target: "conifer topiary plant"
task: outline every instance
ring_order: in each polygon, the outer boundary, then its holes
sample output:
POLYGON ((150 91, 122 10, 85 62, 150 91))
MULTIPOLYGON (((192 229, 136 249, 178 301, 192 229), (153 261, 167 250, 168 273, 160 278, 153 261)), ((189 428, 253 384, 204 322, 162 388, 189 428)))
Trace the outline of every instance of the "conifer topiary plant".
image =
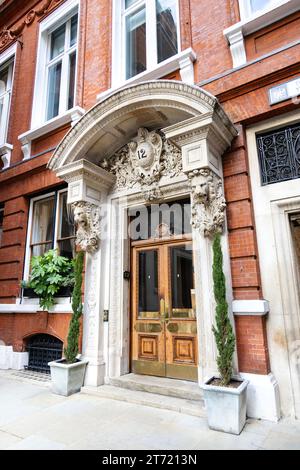
POLYGON ((214 293, 216 304, 216 326, 213 326, 213 332, 215 337, 218 353, 217 362, 218 370, 220 374, 221 386, 228 386, 232 377, 233 364, 233 357, 235 349, 235 337, 231 323, 228 314, 228 305, 226 299, 226 289, 225 276, 223 270, 223 259, 220 234, 216 234, 213 243, 213 273, 214 293))
POLYGON ((80 321, 82 314, 83 309, 82 300, 82 278, 84 258, 84 252, 80 251, 82 252, 78 252, 74 261, 74 276, 75 280, 73 292, 72 297, 72 306, 73 314, 70 323, 68 337, 67 342, 67 346, 64 350, 65 358, 68 364, 72 364, 77 362, 77 357, 79 349, 80 321))

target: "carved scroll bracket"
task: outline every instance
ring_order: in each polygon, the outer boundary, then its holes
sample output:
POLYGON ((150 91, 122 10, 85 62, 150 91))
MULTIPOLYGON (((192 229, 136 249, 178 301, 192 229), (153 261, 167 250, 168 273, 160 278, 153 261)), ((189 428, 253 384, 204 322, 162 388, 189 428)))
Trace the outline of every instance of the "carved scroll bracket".
POLYGON ((225 219, 226 202, 223 194, 222 179, 211 170, 206 168, 204 169, 194 170, 188 174, 191 189, 192 211, 191 209, 192 219, 192 227, 199 230, 204 237, 212 237, 217 233, 222 233, 225 219))
POLYGON ((84 201, 80 201, 72 204, 72 208, 74 212, 74 219, 76 226, 76 243, 82 250, 92 254, 97 252, 100 246, 101 234, 101 225, 100 208, 93 204, 84 201))
POLYGON ((53 10, 58 5, 64 1, 62 0, 46 0, 38 6, 28 11, 20 21, 12 27, 9 28, 5 26, 0 32, 0 51, 17 39, 22 33, 25 27, 31 25, 37 17, 39 18, 53 10))

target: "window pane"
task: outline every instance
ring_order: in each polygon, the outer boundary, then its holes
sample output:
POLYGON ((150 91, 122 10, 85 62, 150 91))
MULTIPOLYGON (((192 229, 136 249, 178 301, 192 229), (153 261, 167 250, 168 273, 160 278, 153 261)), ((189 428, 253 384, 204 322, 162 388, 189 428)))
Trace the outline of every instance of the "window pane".
POLYGON ((281 3, 277 0, 250 0, 251 8, 252 13, 254 13, 261 10, 276 3, 281 3))
POLYGON ((71 259, 75 257, 75 239, 66 239, 68 240, 63 240, 58 242, 59 254, 69 259, 71 259))
POLYGON ((191 316, 193 288, 193 266, 192 249, 190 245, 170 248, 171 266, 171 281, 172 303, 172 317, 189 317, 191 316))
POLYGON ((70 237, 75 235, 74 220, 73 213, 71 209, 67 204, 67 193, 63 193, 60 197, 61 198, 59 220, 60 220, 59 227, 59 237, 57 238, 65 238, 70 237))
POLYGON ((146 70, 146 24, 145 7, 137 12, 127 17, 126 22, 126 78, 128 79, 146 70))
POLYGON ((178 53, 177 28, 177 13, 176 0, 156 0, 157 16, 157 35, 158 63, 159 63, 169 58, 178 53))
MULTIPOLYGON (((54 209, 55 201, 54 196, 49 198, 43 199, 34 203, 33 216, 33 221, 31 239, 32 244, 49 241, 53 241, 54 231, 54 209)), ((52 247, 52 242, 50 247, 52 247)))
POLYGON ((4 94, 7 90, 8 86, 8 77, 9 67, 6 67, 0 71, 0 96, 4 94))
POLYGON ((71 30, 70 47, 72 47, 75 43, 76 45, 77 40, 78 22, 78 15, 75 15, 71 20, 71 30))
POLYGON ((0 247, 1 245, 3 230, 3 223, 4 215, 4 211, 3 207, 1 208, 0 209, 0 247))
POLYGON ((65 24, 59 28, 51 34, 51 39, 50 56, 50 60, 51 60, 56 57, 64 51, 65 41, 65 24))
POLYGON ((127 9, 139 0, 125 0, 125 8, 127 9))
POLYGON ((71 109, 74 105, 75 84, 76 70, 76 53, 74 53, 70 55, 69 60, 69 82, 68 103, 68 109, 71 109))
POLYGON ((139 270, 139 291, 138 295, 139 301, 139 317, 144 318, 149 318, 158 317, 159 313, 158 279, 158 252, 155 250, 147 250, 139 253, 139 264, 138 262, 139 270))
POLYGON ((31 255, 34 256, 41 256, 45 254, 47 252, 52 249, 52 243, 47 244, 37 245, 36 245, 32 247, 31 255))
POLYGON ((59 114, 59 100, 60 96, 61 78, 62 63, 60 62, 56 64, 49 69, 48 88, 48 99, 47 116, 47 120, 51 119, 59 114))

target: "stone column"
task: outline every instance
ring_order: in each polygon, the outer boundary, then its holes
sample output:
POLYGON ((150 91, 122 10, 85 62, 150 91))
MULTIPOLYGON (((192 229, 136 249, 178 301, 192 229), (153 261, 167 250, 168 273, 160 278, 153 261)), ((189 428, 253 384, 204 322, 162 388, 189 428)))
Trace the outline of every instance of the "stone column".
MULTIPOLYGON (((190 183, 192 214, 193 246, 195 254, 194 258, 197 326, 198 330, 198 342, 199 360, 198 369, 199 383, 217 372, 216 359, 216 348, 212 328, 215 318, 215 303, 213 289, 212 266, 213 259, 212 252, 212 243, 215 233, 222 233, 222 241, 224 262, 223 266, 227 285, 227 297, 229 308, 229 314, 234 328, 232 309, 232 291, 230 265, 226 226, 226 203, 223 192, 222 155, 237 133, 236 129, 221 112, 213 112, 201 117, 193 118, 170 127, 164 130, 166 136, 182 149, 183 170, 187 175, 190 183)), ((235 356, 234 366, 237 371, 237 356, 235 356)))
POLYGON ((103 289, 105 274, 105 265, 104 261, 106 254, 106 241, 102 240, 101 233, 105 222, 107 193, 114 180, 114 176, 90 162, 82 160, 66 166, 57 172, 58 176, 68 182, 68 203, 72 205, 76 227, 76 243, 86 254, 86 265, 84 289, 83 334, 83 345, 82 349, 83 357, 89 361, 85 379, 85 385, 98 386, 103 384, 105 375, 104 346, 103 303, 104 298, 103 289))

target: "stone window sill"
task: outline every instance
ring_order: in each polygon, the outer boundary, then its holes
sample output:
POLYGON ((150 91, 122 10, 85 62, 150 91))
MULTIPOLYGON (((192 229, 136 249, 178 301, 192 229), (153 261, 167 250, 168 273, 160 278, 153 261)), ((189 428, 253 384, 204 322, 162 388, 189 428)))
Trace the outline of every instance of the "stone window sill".
POLYGON ((232 303, 232 308, 234 316, 263 316, 268 314, 269 310, 269 302, 265 300, 234 300, 232 303))
POLYGON ((229 43, 232 57, 233 65, 234 68, 238 67, 247 63, 246 51, 245 49, 244 38, 248 35, 276 22, 293 13, 299 10, 299 0, 287 0, 283 3, 269 8, 256 13, 224 30, 223 33, 229 43))
POLYGON ((75 106, 62 115, 56 117, 48 121, 40 126, 30 130, 20 135, 18 138, 22 145, 22 151, 24 156, 23 160, 28 160, 31 156, 31 145, 33 141, 45 135, 58 129, 64 125, 71 123, 72 127, 85 113, 85 110, 78 106, 75 106))
POLYGON ((121 82, 109 89, 101 93, 97 97, 98 102, 123 87, 136 84, 144 81, 160 79, 175 71, 179 70, 183 82, 193 85, 195 83, 194 78, 194 69, 193 64, 196 59, 196 54, 192 48, 188 48, 163 62, 153 69, 152 70, 148 70, 128 80, 121 82))
MULTIPOLYGON (((15 313, 22 313, 26 314, 31 313, 36 313, 41 311, 41 308, 39 306, 38 299, 24 299, 22 304, 15 303, 17 304, 0 304, 0 314, 15 313)), ((57 302, 50 310, 49 308, 49 313, 72 313, 72 308, 69 299, 66 303, 66 299, 61 299, 57 298, 56 301, 57 302)))

